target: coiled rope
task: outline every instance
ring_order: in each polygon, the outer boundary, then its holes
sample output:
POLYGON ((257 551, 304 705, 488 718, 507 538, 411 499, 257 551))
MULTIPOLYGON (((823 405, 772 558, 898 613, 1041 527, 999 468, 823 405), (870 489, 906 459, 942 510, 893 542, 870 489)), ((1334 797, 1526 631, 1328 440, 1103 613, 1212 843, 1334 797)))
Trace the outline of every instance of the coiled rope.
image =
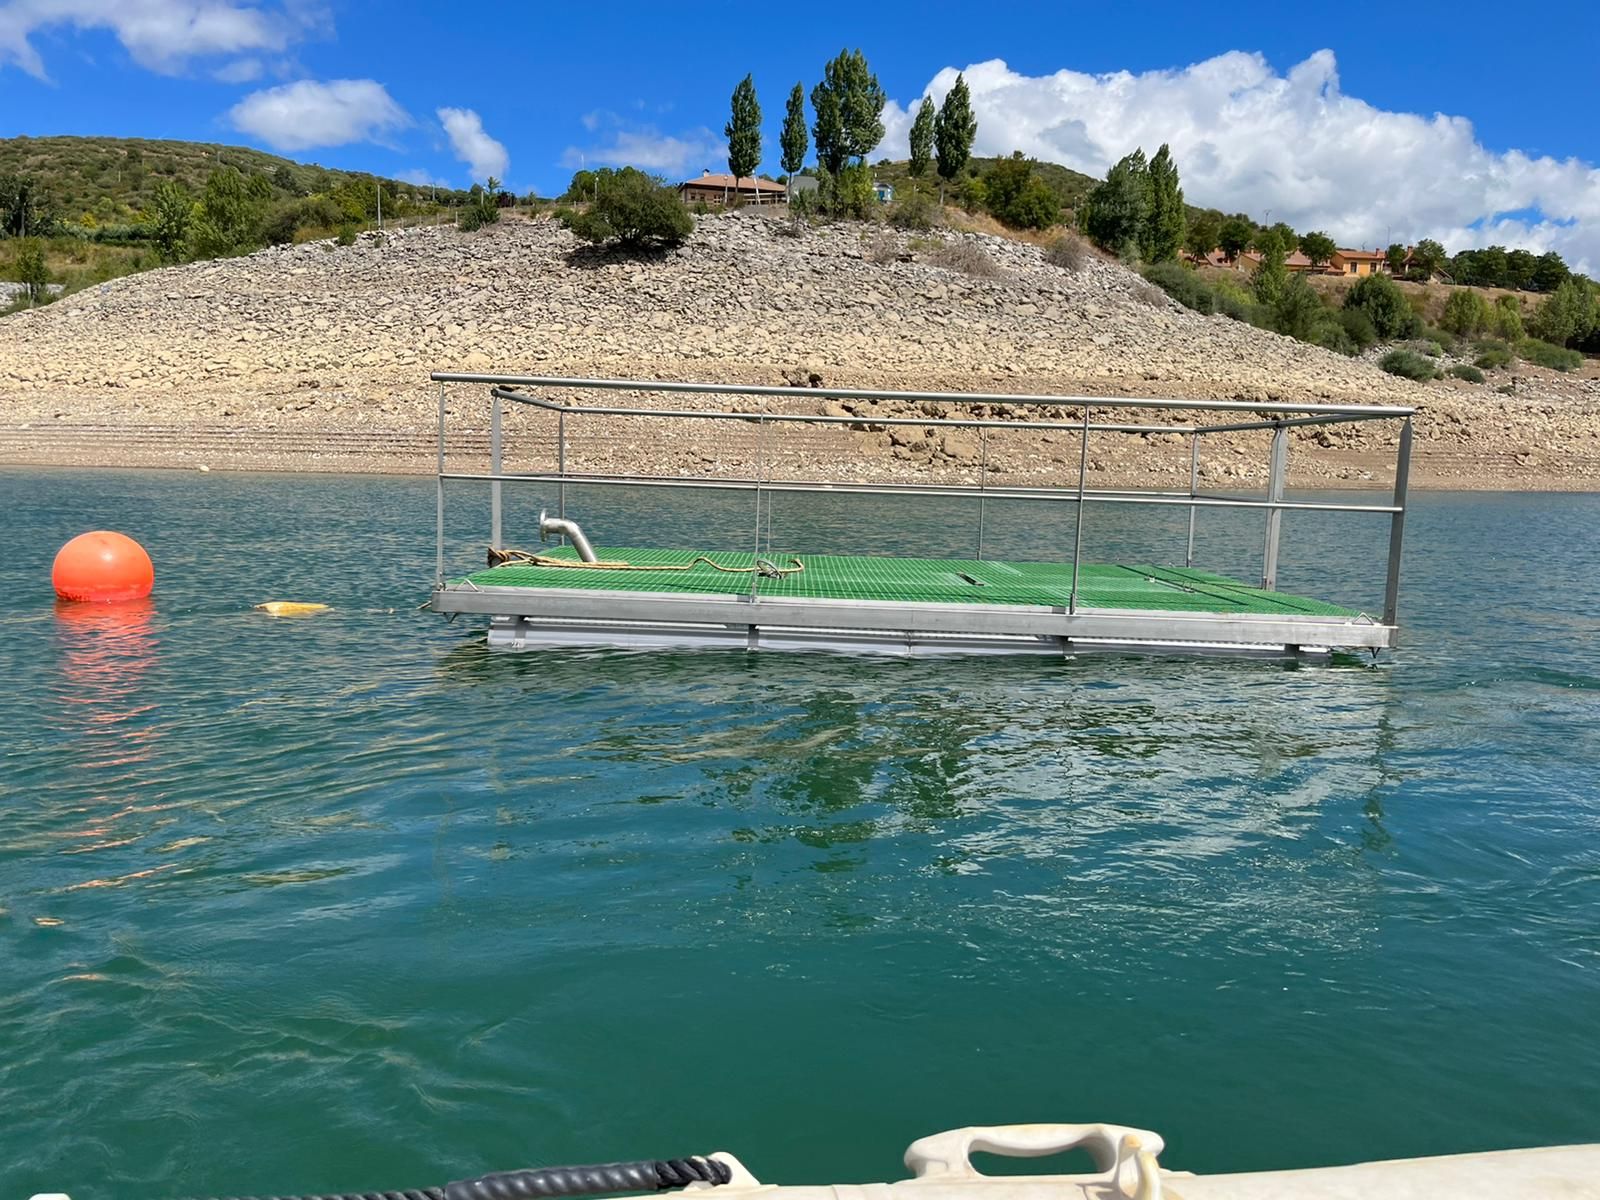
POLYGON ((555 568, 655 572, 684 572, 703 564, 723 573, 738 574, 757 574, 765 578, 782 578, 805 571, 804 563, 794 556, 788 559, 789 566, 780 567, 768 559, 758 558, 751 567, 734 567, 721 564, 704 555, 699 555, 686 564, 656 565, 634 564, 623 561, 601 560, 591 562, 512 549, 492 549, 488 550, 489 567, 524 565, 555 568))
POLYGON ((534 1200, 544 1198, 607 1195, 622 1192, 659 1192, 681 1188, 697 1182, 720 1186, 731 1181, 731 1168, 719 1160, 701 1156, 666 1160, 649 1160, 584 1166, 537 1168, 495 1173, 438 1187, 380 1192, 343 1193, 286 1197, 249 1197, 240 1200, 534 1200))

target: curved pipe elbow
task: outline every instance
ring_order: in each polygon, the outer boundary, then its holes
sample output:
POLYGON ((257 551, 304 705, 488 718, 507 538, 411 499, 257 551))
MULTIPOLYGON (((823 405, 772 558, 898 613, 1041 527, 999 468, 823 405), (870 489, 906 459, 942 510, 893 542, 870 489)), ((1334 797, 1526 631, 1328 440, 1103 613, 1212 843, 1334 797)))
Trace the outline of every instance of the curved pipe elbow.
POLYGON ((557 517, 550 517, 541 513, 539 528, 541 538, 559 536, 567 538, 576 551, 580 559, 585 562, 597 562, 597 556, 591 544, 577 523, 568 519, 557 517))

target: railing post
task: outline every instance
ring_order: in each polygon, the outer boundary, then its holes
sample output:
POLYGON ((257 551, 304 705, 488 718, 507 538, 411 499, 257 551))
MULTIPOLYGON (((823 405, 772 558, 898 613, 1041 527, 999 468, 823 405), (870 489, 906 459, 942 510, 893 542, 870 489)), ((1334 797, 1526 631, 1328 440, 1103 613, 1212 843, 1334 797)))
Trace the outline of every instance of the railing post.
MULTIPOLYGON (((1280 424, 1274 430, 1269 463, 1268 503, 1275 505, 1283 502, 1288 458, 1288 428, 1280 424)), ((1276 577, 1282 517, 1282 509, 1273 506, 1267 511, 1262 588, 1268 591, 1276 591, 1276 577)))
POLYGON ((502 474, 502 403, 498 395, 492 395, 492 402, 490 432, 490 459, 491 475, 496 477, 491 483, 491 547, 498 549, 502 547, 502 485, 498 477, 502 474))
POLYGON ((1090 417, 1090 405, 1086 399, 1084 405, 1080 452, 1080 469, 1077 493, 1072 580, 1069 596, 1069 614, 1075 613, 1079 583, 1083 523, 1084 517, 1086 472, 1090 417))
POLYGON ((565 518, 566 481, 565 483, 566 465, 565 412, 558 413, 558 431, 557 462, 558 474, 561 478, 558 484, 558 516, 565 518))
POLYGON ((441 382, 439 386, 436 497, 436 576, 438 586, 443 587, 445 576, 445 482, 443 477, 445 469, 446 385, 441 382))
POLYGON ((1413 431, 1411 418, 1406 418, 1401 429, 1396 462, 1396 474, 1393 505, 1398 510, 1392 515, 1386 583, 1384 614, 1384 625, 1393 626, 1397 623, 1399 581, 1413 431))
MULTIPOLYGON (((1199 432, 1191 434, 1190 491, 1190 499, 1197 497, 1199 452, 1199 432)), ((1193 567, 1196 532, 1196 506, 1191 503, 1188 512, 1188 534, 1185 561, 1185 568, 1193 567)))
MULTIPOLYGON (((758 558, 761 553, 761 520, 763 485, 765 466, 765 417, 764 412, 758 419, 757 458, 757 466, 755 484, 755 494, 754 553, 758 558)), ((758 571, 751 573, 751 593, 757 592, 758 571)))
POLYGON ((986 498, 983 494, 986 489, 988 466, 987 450, 988 428, 985 426, 980 428, 981 459, 980 468, 980 485, 977 560, 982 561, 984 557, 986 498))

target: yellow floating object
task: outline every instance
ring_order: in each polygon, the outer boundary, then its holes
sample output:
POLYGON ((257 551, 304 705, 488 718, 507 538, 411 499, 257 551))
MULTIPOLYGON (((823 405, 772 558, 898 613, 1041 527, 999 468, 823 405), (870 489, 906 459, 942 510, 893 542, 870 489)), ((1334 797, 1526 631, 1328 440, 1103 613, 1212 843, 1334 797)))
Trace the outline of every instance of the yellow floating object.
POLYGON ((254 606, 256 611, 260 611, 275 617, 283 617, 308 615, 328 610, 330 606, 326 604, 284 601, 269 601, 254 606))

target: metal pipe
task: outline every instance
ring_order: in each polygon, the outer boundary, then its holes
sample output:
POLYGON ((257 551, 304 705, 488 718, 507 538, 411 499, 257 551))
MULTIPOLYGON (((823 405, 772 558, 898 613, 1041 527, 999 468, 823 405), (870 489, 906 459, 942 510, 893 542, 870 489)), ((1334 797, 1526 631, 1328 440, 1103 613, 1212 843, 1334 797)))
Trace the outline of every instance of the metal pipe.
POLYGON ((444 562, 445 558, 445 472, 446 384, 439 382, 436 496, 436 574, 439 585, 443 586, 445 574, 444 562))
MULTIPOLYGON (((1199 432, 1191 435, 1191 452, 1189 497, 1193 502, 1198 492, 1199 432)), ((1188 512, 1188 534, 1185 561, 1186 568, 1191 568, 1193 564, 1196 533, 1196 506, 1191 501, 1188 512)))
POLYGON ((1399 418, 1415 414, 1412 406, 1340 405, 1302 403, 1195 400, 1155 397, 1107 397, 998 393, 962 393, 722 384, 567 377, 502 375, 488 373, 432 372, 432 381, 495 385, 530 386, 547 388, 590 389, 755 396, 783 396, 812 399, 860 399, 978 403, 1006 403, 1050 407, 1078 407, 1086 403, 1105 408, 1146 408, 1209 411, 1257 412, 1274 416, 1283 412, 1380 415, 1399 418))
POLYGON ((982 561, 984 557, 984 543, 986 508, 986 489, 988 470, 988 428, 980 430, 981 448, 980 481, 979 486, 980 494, 979 499, 977 560, 982 561))
POLYGON ((1413 432, 1411 419, 1407 419, 1402 426, 1397 455, 1393 513, 1391 525, 1385 594, 1384 625, 1397 626, 1398 593, 1413 432))
MULTIPOLYGON (((490 448, 491 472, 498 477, 502 472, 502 409, 500 397, 495 397, 492 403, 490 433, 490 448)), ((497 479, 491 486, 491 532, 490 545, 498 550, 502 545, 502 483, 497 479)))
POLYGON ((597 562, 597 556, 586 536, 576 522, 559 517, 552 518, 542 511, 539 522, 539 531, 542 540, 552 536, 560 536, 566 538, 572 545, 583 562, 597 562))
POLYGON ((560 480, 558 487, 558 515, 565 517, 566 470, 565 413, 558 414, 558 448, 557 463, 560 480))
MULTIPOLYGON (((673 409, 605 406, 565 405, 495 387, 490 394, 506 401, 526 404, 563 414, 694 419, 758 423, 762 421, 852 426, 868 425, 1079 431, 1080 422, 1013 421, 972 418, 911 418, 880 416, 831 417, 822 415, 778 413, 762 414, 715 410, 673 409)), ((1090 427, 1096 431, 1132 433, 1188 433, 1194 429, 1188 425, 1154 425, 1119 423, 1096 423, 1090 427)), ((1265 422, 1260 427, 1271 427, 1274 422, 1265 422)))
POLYGON ((1083 421, 1080 452, 1080 470, 1076 500, 1072 581, 1069 596, 1069 614, 1075 614, 1080 572, 1083 518, 1084 512, 1088 438, 1089 434, 1090 408, 1086 402, 1083 408, 1083 421))
MULTIPOLYGON (((1283 418, 1195 427, 1197 432, 1212 433, 1256 431, 1284 426, 1312 426, 1358 422, 1363 421, 1397 419, 1397 414, 1385 410, 1368 412, 1354 412, 1332 415, 1318 415, 1295 418, 1283 418)), ((1288 411, 1300 411, 1296 407, 1288 411)))
MULTIPOLYGON (((1275 506, 1282 502, 1286 480, 1288 456, 1288 430, 1280 426, 1274 432, 1269 458, 1268 502, 1275 506)), ((1270 507, 1267 512, 1263 565, 1263 590, 1276 591, 1276 575, 1282 519, 1282 508, 1270 507)))
MULTIPOLYGON (((1185 493, 1133 493, 1086 490, 1081 499, 1076 492, 1020 488, 989 489, 987 497, 993 499, 1099 504, 1142 504, 1231 508, 1394 514, 1398 510, 1391 505, 1347 504, 1287 501, 1275 504, 1270 501, 1198 496, 1192 499, 1185 493)), ((592 486, 656 487, 717 490, 752 490, 756 481, 745 479, 711 479, 634 476, 520 474, 500 476, 506 482, 554 483, 564 478, 571 483, 592 486)), ((976 499, 981 492, 972 486, 885 485, 773 481, 768 479, 760 485, 767 491, 881 495, 909 495, 976 499)), ((444 478, 452 480, 490 482, 493 476, 475 473, 446 473, 444 478)))

